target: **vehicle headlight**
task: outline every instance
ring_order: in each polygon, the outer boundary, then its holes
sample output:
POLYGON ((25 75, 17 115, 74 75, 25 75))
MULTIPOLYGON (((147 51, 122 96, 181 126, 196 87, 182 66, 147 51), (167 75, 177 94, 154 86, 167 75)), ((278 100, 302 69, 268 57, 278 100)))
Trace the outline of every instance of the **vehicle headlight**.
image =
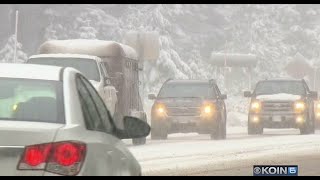
POLYGON ((155 109, 154 109, 157 115, 163 116, 164 115, 167 113, 167 110, 165 105, 161 103, 155 105, 155 109))
POLYGON ((204 108, 204 112, 207 114, 212 112, 212 110, 211 106, 207 106, 204 108))
POLYGON ((208 103, 209 104, 204 104, 201 109, 202 115, 209 116, 213 115, 215 112, 216 108, 214 104, 208 103))
POLYGON ((316 104, 316 110, 315 111, 317 119, 319 119, 320 117, 320 104, 319 100, 316 104))
POLYGON ((261 102, 257 100, 256 100, 252 102, 250 106, 251 111, 258 112, 261 110, 261 102))
POLYGON ((305 109, 305 103, 300 101, 299 102, 295 102, 294 107, 295 111, 298 112, 303 112, 305 109))

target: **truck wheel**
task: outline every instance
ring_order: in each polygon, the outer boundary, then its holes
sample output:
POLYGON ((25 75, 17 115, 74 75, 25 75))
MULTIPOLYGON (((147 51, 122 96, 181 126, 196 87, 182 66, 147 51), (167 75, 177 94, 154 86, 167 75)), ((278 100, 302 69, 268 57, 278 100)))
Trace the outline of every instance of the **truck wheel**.
POLYGON ((216 126, 216 127, 210 135, 211 139, 216 140, 221 140, 226 139, 226 122, 225 117, 223 117, 223 115, 221 119, 221 115, 220 116, 218 126, 216 126))
POLYGON ((307 122, 303 127, 300 128, 300 134, 303 135, 310 134, 314 134, 315 132, 315 124, 314 120, 310 120, 310 122, 308 118, 307 120, 308 124, 307 122))
POLYGON ((248 135, 254 135, 263 134, 263 128, 260 124, 256 125, 252 125, 251 123, 248 123, 248 135))
POLYGON ((163 140, 167 139, 168 133, 167 129, 163 127, 159 126, 154 126, 151 130, 151 139, 154 140, 163 140))
POLYGON ((316 122, 315 117, 313 117, 311 123, 311 128, 310 132, 311 134, 315 134, 316 124, 316 122))
POLYGON ((222 123, 219 123, 218 125, 213 131, 210 135, 211 139, 214 140, 219 140, 223 139, 223 128, 222 123))
MULTIPOLYGON (((146 137, 142 137, 144 138, 136 138, 132 139, 133 146, 134 145, 142 145, 146 144, 146 137)), ((144 121, 147 123, 147 117, 145 113, 144 112, 142 119, 144 121)))
POLYGON ((132 139, 133 146, 134 145, 142 145, 146 144, 146 137, 142 138, 138 138, 132 139))

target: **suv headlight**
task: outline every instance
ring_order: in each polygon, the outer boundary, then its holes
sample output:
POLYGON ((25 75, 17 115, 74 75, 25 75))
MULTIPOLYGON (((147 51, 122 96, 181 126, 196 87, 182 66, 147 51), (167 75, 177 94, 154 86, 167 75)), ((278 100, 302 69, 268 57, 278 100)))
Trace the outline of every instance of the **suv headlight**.
POLYGON ((165 105, 161 103, 159 103, 155 105, 154 112, 157 114, 155 115, 161 116, 165 116, 167 113, 167 109, 165 105))
POLYGON ((216 109, 215 104, 211 103, 204 103, 204 104, 201 108, 201 115, 207 116, 211 116, 215 113, 216 109))
POLYGON ((257 100, 255 100, 251 102, 250 106, 250 110, 254 112, 259 112, 261 109, 261 102, 257 100))
POLYGON ((294 110, 297 112, 303 112, 305 110, 306 106, 304 102, 300 101, 296 102, 294 104, 294 110))

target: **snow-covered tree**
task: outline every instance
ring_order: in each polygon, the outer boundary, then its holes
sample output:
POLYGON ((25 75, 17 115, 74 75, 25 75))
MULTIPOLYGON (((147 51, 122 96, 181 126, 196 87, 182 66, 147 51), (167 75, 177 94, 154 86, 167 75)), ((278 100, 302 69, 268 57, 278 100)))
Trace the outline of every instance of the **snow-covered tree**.
MULTIPOLYGON (((6 45, 0 50, 0 58, 1 62, 6 63, 12 63, 14 62, 14 58, 15 42, 15 35, 11 35, 8 40, 6 45)), ((28 57, 22 50, 22 45, 21 43, 17 43, 17 50, 16 63, 21 63, 26 61, 28 57)))

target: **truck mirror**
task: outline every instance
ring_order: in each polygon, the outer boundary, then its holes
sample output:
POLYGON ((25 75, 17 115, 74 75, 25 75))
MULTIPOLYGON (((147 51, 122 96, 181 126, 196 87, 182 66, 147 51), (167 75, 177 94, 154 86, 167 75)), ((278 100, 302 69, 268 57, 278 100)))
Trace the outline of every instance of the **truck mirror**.
POLYGON ((249 91, 244 91, 244 97, 251 97, 252 95, 253 94, 249 91))
POLYGON ((311 91, 309 95, 309 97, 313 99, 317 99, 318 97, 318 93, 315 91, 311 91))
POLYGON ((219 97, 223 100, 227 99, 227 95, 225 94, 223 94, 219 97))
POLYGON ((148 99, 152 100, 156 99, 156 95, 154 94, 149 94, 148 97, 148 99))

